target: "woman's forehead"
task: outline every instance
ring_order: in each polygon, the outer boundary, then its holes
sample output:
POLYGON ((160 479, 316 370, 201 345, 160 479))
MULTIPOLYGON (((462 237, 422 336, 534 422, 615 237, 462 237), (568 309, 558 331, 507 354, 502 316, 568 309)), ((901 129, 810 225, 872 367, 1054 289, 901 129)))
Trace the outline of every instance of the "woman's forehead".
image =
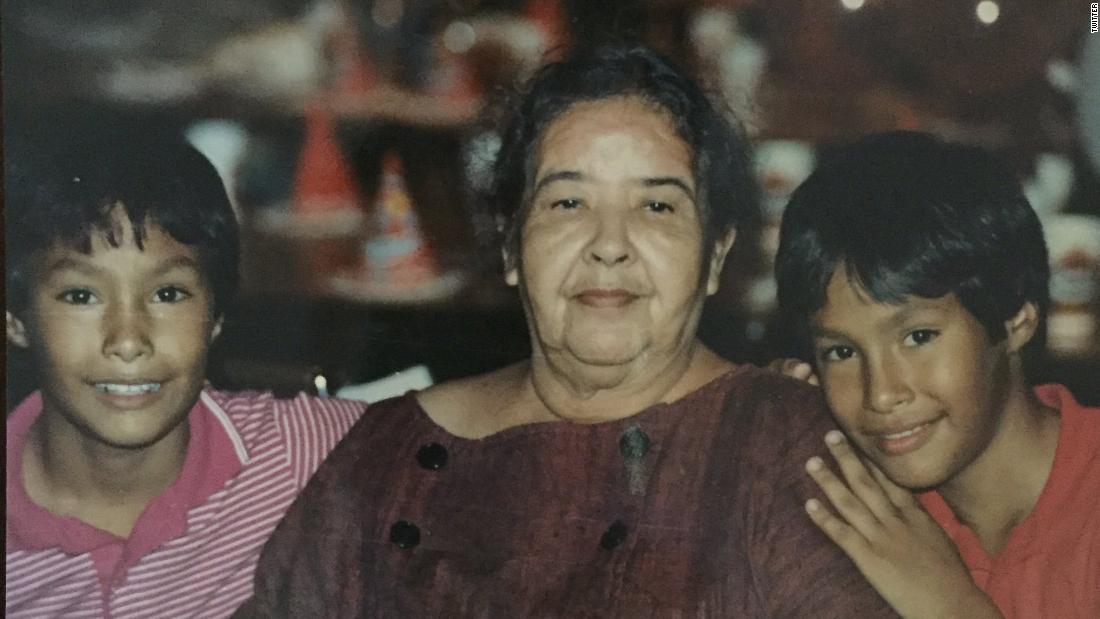
POLYGON ((538 139, 540 147, 555 134, 573 129, 578 126, 629 126, 640 121, 666 129, 683 142, 668 111, 656 103, 637 95, 621 95, 600 99, 579 101, 567 107, 546 124, 538 139))
POLYGON ((653 105, 637 97, 616 97, 607 99, 577 103, 551 122, 542 135, 538 146, 535 169, 536 174, 541 174, 549 167, 567 167, 582 157, 595 158, 597 162, 613 163, 617 160, 637 159, 641 160, 650 159, 663 166, 674 165, 691 169, 691 151, 666 113, 653 105))

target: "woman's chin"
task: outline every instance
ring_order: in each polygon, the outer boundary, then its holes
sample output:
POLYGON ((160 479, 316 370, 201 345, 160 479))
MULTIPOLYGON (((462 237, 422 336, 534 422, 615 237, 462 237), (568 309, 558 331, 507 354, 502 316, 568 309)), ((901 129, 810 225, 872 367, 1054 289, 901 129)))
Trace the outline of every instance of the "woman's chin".
POLYGON ((605 352, 573 351, 573 357, 585 365, 598 367, 615 368, 623 367, 627 366, 636 359, 635 355, 619 353, 605 352))
POLYGON ((640 358, 644 350, 644 346, 639 342, 634 342, 621 338, 607 338, 591 337, 589 338, 580 338, 574 342, 569 342, 567 349, 571 356, 580 362, 586 365, 611 368, 628 366, 640 358))

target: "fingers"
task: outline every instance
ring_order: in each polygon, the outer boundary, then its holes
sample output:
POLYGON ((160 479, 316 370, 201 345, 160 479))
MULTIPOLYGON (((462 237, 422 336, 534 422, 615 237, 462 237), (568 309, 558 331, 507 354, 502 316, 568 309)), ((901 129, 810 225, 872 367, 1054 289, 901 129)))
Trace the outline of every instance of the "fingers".
POLYGON ((806 511, 812 521, 830 540, 838 546, 851 558, 855 560, 862 555, 866 548, 867 542, 857 530, 836 516, 817 499, 808 499, 805 504, 806 511))
POLYGON ((768 370, 782 374, 814 385, 818 385, 818 379, 811 364, 802 361, 794 358, 772 360, 766 367, 768 370))
POLYGON ((828 448, 838 465, 849 488, 880 522, 897 515, 898 509, 879 482, 873 475, 840 431, 834 430, 826 434, 825 441, 828 448))
POLYGON ((903 510, 919 507, 919 503, 913 493, 913 492, 896 484, 885 475, 878 466, 872 462, 864 460, 865 465, 884 492, 892 504, 903 510))
POLYGON ((806 464, 807 471, 824 493, 840 518, 853 527, 864 537, 870 536, 879 525, 877 518, 863 501, 851 491, 847 485, 842 481, 827 467, 822 459, 818 457, 813 457, 808 460, 806 464))

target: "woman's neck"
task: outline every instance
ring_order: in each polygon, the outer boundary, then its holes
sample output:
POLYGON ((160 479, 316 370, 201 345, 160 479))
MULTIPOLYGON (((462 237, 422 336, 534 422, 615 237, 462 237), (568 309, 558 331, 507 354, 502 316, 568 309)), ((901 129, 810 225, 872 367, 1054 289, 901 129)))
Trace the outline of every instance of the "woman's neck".
POLYGON ((965 469, 938 489, 959 520, 973 530, 986 552, 993 556, 1004 547, 1012 530, 1032 512, 1047 482, 1052 468, 1060 430, 1060 414, 1055 410, 1043 405, 1024 387, 1009 396, 997 433, 982 454, 965 469))
POLYGON ((651 359, 625 366, 605 366, 587 365, 571 360, 565 363, 536 354, 529 365, 529 381, 538 400, 549 415, 560 420, 578 423, 598 423, 628 417, 658 403, 674 402, 730 369, 731 364, 718 356, 696 340, 692 340, 681 353, 662 359, 651 359))

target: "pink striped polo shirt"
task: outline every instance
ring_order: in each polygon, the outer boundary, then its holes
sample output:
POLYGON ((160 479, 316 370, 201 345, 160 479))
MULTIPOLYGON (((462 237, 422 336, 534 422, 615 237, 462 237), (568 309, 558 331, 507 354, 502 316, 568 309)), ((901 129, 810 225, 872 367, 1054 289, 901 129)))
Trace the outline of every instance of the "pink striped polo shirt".
POLYGON ((205 389, 189 414, 190 435, 187 455, 178 479, 145 509, 127 540, 70 517, 59 517, 31 502, 23 489, 21 459, 25 435, 42 410, 41 394, 30 395, 7 418, 6 617, 111 617, 115 619, 146 617, 226 617, 251 594, 253 571, 261 549, 288 507, 326 456, 363 412, 365 403, 314 398, 302 394, 291 400, 276 399, 269 393, 228 393, 205 389))

